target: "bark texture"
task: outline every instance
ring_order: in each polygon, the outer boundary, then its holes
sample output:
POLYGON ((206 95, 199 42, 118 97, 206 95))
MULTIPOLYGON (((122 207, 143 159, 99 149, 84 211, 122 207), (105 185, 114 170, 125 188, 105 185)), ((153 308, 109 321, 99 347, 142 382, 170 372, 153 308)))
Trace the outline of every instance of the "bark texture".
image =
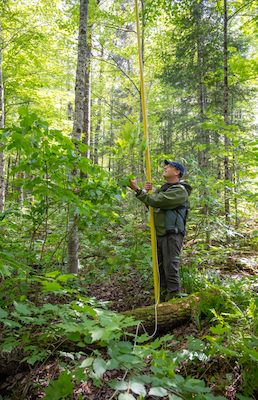
MULTIPOLYGON (((3 81, 2 62, 2 37, 1 20, 0 22, 0 127, 4 129, 4 88, 3 81)), ((4 212, 5 200, 5 151, 0 152, 0 202, 1 212, 4 212)), ((3 142, 0 142, 0 148, 3 144, 3 142)))
MULTIPOLYGON (((83 132, 85 135, 82 142, 90 147, 90 126, 91 104, 91 65, 92 53, 91 49, 92 45, 91 42, 91 38, 90 36, 90 41, 87 45, 86 69, 85 74, 85 87, 84 108, 84 115, 83 128, 83 132)), ((87 149, 86 157, 89 159, 90 157, 90 149, 87 149)))
POLYGON ((75 100, 74 121, 72 134, 72 138, 79 140, 81 139, 82 130, 83 126, 84 108, 84 101, 85 81, 85 73, 87 54, 87 36, 88 14, 88 10, 89 0, 80 0, 80 19, 79 30, 78 49, 77 68, 76 72, 75 95, 75 100))
MULTIPOLYGON (((78 52, 75 91, 75 100, 74 121, 73 125, 72 138, 80 141, 83 128, 84 110, 85 75, 87 51, 87 37, 88 15, 88 10, 89 0, 80 0, 80 18, 79 29, 78 52)), ((69 234, 68 245, 69 273, 78 273, 78 245, 79 241, 78 236, 78 230, 76 222, 76 215, 74 218, 70 217, 69 224, 70 236, 69 234)), ((78 174, 78 170, 73 170, 74 175, 78 174)))
MULTIPOLYGON (((187 323, 191 318, 195 319, 195 316, 209 313, 209 310, 213 308, 219 312, 222 308, 226 306, 226 301, 218 291, 214 290, 207 290, 209 291, 202 292, 180 299, 176 299, 169 302, 159 304, 157 308, 158 330, 158 334, 170 332, 175 328, 187 323)), ((155 321, 155 310, 154 305, 125 312, 122 314, 128 317, 133 317, 139 321, 142 321, 145 329, 149 334, 154 331, 155 321)), ((134 326, 131 332, 135 332, 134 326)), ((143 333, 142 327, 139 332, 143 333)))
MULTIPOLYGON (((227 4, 227 0, 224 0, 224 121, 225 125, 228 125, 228 31, 228 23, 227 4)), ((230 179, 229 168, 229 159, 228 155, 229 147, 229 138, 225 133, 224 140, 225 150, 226 154, 224 158, 224 167, 225 173, 224 177, 226 181, 230 179)), ((227 189, 227 185, 225 185, 225 214, 226 224, 229 225, 230 223, 230 209, 229 194, 229 190, 227 189)))
MULTIPOLYGON (((98 101, 98 107, 97 124, 95 133, 94 146, 94 163, 97 164, 98 164, 99 152, 99 143, 100 133, 102 121, 102 96, 99 96, 98 101)), ((101 85, 101 89, 102 89, 103 71, 103 69, 102 64, 101 64, 99 76, 99 81, 101 85)), ((102 45, 100 57, 102 60, 104 56, 104 48, 102 45)))

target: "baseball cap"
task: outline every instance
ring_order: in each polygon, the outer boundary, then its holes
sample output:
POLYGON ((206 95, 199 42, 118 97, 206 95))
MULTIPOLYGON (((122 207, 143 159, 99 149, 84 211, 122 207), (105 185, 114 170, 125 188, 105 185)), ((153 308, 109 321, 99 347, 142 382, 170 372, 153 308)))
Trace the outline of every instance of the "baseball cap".
POLYGON ((185 172, 185 168, 180 162, 174 161, 170 161, 166 159, 164 161, 167 166, 169 164, 175 167, 176 169, 180 171, 180 177, 182 178, 185 172))

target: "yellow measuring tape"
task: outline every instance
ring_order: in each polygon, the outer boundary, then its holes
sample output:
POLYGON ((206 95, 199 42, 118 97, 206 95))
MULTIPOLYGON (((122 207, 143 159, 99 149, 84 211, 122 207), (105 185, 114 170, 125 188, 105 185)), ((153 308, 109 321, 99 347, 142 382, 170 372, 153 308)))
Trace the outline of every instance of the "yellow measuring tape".
MULTIPOLYGON (((140 77, 141 89, 141 97, 143 118, 144 132, 144 137, 147 143, 146 154, 146 162, 147 176, 147 180, 151 182, 150 156, 149 153, 148 133, 147 122, 146 103, 145 96, 145 89, 143 71, 142 53, 140 37, 140 27, 139 18, 138 5, 137 0, 135 0, 136 21, 137 27, 138 50, 139 54, 140 77)), ((155 303, 157 304, 159 301, 159 285, 157 257, 157 251, 156 234, 154 222, 154 211, 152 207, 150 207, 150 225, 151 235, 152 255, 153 265, 154 281, 155 303)), ((153 193, 150 190, 149 193, 153 193)))

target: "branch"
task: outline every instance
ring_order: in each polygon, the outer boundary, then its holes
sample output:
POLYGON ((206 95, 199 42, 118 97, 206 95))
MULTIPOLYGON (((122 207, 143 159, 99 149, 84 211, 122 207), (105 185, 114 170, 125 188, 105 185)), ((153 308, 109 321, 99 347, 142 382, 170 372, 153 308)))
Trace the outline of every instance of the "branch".
POLYGON ((20 105, 25 104, 26 104, 30 103, 29 99, 28 101, 24 102, 9 104, 8 104, 5 106, 6 108, 7 109, 12 106, 20 105))
POLYGON ((228 17, 228 21, 234 17, 238 12, 246 6, 252 3, 254 0, 251 0, 242 6, 234 13, 230 16, 228 17))
POLYGON ((102 23, 102 25, 109 27, 113 29, 120 30, 126 32, 131 32, 137 34, 137 32, 135 30, 125 29, 115 26, 116 25, 102 23))

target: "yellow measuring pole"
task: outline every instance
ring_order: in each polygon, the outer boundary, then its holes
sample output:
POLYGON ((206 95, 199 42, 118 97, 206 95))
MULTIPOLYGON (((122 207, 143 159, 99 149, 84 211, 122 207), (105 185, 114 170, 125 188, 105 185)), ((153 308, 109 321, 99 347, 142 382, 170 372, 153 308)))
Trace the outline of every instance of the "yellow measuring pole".
MULTIPOLYGON (((147 180, 151 182, 150 156, 149 153, 148 132, 146 107, 145 90, 143 71, 142 53, 140 37, 140 29, 139 16, 138 5, 137 0, 135 0, 136 21, 137 27, 138 50, 139 54, 140 77, 141 89, 141 96, 142 108, 144 131, 144 137, 147 143, 146 154, 146 162, 147 176, 147 180)), ((152 255, 153 265, 154 281, 155 303, 159 303, 159 282, 158 275, 157 252, 156 233, 155 229, 154 220, 154 211, 152 207, 150 207, 150 225, 151 235, 152 255)), ((150 190, 149 193, 153 193, 150 190)))

